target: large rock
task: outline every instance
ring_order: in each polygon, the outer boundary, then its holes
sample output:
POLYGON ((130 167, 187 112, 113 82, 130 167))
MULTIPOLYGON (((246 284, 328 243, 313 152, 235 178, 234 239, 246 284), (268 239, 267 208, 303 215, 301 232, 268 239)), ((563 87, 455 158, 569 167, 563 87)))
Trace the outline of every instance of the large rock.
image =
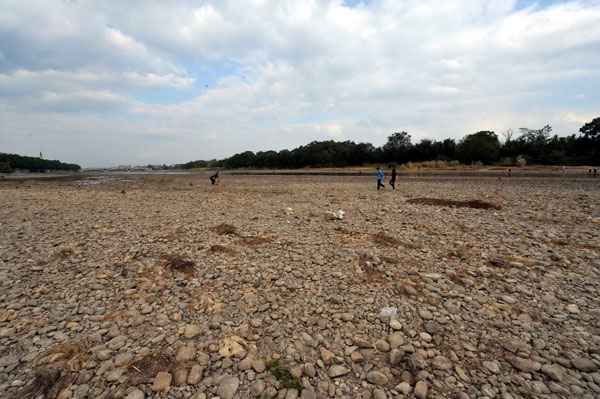
POLYGON ((581 357, 578 357, 571 360, 572 365, 578 370, 580 371, 587 372, 592 372, 597 371, 598 367, 594 362, 589 359, 581 357))
POLYGON ((550 365, 546 364, 541 367, 541 372, 547 375, 554 380, 560 382, 562 382, 564 378, 564 373, 563 369, 560 365, 556 364, 552 364, 550 365))
POLYGON ((414 396, 419 399, 424 399, 427 397, 428 387, 426 383, 422 381, 418 381, 415 386, 414 396))
POLYGON ((222 399, 233 399, 233 398, 239 387, 240 383, 238 378, 229 376, 224 378, 219 385, 217 392, 217 395, 222 399))

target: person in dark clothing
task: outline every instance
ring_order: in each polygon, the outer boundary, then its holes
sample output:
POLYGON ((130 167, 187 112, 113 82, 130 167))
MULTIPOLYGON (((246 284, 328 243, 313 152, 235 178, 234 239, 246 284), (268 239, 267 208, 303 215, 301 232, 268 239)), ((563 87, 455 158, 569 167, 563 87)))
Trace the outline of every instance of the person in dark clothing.
POLYGON ((219 173, 217 170, 215 174, 210 176, 211 184, 214 185, 216 184, 214 183, 220 184, 220 180, 219 173))
POLYGON ((391 187, 392 185, 393 190, 395 190, 395 186, 396 178, 397 174, 396 173, 395 167, 392 167, 391 172, 391 177, 389 183, 391 187))

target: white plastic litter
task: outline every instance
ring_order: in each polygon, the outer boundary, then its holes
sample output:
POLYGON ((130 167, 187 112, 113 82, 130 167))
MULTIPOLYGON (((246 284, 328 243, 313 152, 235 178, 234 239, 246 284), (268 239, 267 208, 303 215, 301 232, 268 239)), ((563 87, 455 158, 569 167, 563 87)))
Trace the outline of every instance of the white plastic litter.
POLYGON ((344 218, 345 214, 346 213, 342 210, 340 208, 337 212, 327 211, 325 215, 327 219, 334 220, 340 220, 344 218))
POLYGON ((389 317, 393 317, 397 316, 397 311, 399 310, 395 307, 385 307, 381 309, 380 314, 382 316, 389 317))

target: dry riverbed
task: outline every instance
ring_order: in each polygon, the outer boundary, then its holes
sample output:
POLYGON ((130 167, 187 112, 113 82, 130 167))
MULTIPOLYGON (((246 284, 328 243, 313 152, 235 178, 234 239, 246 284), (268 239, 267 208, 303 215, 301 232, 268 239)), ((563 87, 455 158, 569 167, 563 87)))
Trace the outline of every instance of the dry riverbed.
POLYGON ((129 175, 87 184, 75 181, 0 182, 0 396, 11 398, 358 398, 600 398, 600 179, 573 178, 403 177, 395 190, 376 191, 373 177, 224 176, 222 186, 212 186, 205 175, 129 175), (344 210, 341 220, 325 212, 344 210))

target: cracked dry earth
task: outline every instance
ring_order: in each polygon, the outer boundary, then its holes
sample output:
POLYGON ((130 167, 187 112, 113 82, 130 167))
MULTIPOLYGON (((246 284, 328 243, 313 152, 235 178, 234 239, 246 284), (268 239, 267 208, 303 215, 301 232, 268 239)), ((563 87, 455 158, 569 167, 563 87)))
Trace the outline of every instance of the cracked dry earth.
POLYGON ((541 178, 402 178, 396 191, 375 191, 375 178, 354 177, 224 176, 222 186, 211 186, 204 175, 129 175, 87 185, 72 181, 4 183, 0 184, 0 396, 4 398, 447 398, 600 398, 600 209, 600 180, 541 178), (406 202, 419 197, 464 201, 479 200, 499 205, 502 209, 479 209, 406 202), (344 220, 331 219, 327 211, 345 210, 344 220))

